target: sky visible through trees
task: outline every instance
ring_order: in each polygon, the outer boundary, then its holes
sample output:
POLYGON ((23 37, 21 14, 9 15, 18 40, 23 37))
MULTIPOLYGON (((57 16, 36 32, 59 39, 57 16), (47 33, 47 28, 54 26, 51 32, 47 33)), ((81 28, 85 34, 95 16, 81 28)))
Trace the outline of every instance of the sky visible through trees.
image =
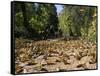
POLYGON ((55 5, 57 9, 57 13, 59 16, 59 13, 63 10, 63 6, 61 5, 55 5))

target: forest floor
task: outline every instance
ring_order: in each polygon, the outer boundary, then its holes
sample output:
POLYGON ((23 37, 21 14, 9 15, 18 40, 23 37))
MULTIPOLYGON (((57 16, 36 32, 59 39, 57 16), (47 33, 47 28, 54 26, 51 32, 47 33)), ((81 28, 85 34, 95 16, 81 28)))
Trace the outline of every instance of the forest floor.
POLYGON ((52 39, 36 41, 32 40, 18 39, 16 39, 16 45, 15 52, 16 62, 15 60, 16 68, 15 66, 16 73, 30 73, 45 72, 49 72, 66 71, 77 70, 96 69, 96 44, 91 42, 88 42, 84 40, 70 40, 66 41, 68 40, 58 39, 52 39))

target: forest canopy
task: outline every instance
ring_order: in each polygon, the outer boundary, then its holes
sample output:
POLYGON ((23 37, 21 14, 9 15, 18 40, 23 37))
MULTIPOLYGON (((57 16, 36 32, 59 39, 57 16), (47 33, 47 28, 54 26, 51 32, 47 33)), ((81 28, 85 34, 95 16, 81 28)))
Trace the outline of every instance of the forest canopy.
POLYGON ((96 42, 96 35, 97 17, 97 8, 93 6, 87 6, 69 5, 60 5, 52 4, 34 3, 30 3, 16 2, 14 5, 15 14, 14 12, 15 18, 15 37, 21 37, 26 38, 39 39, 56 38, 61 37, 66 38, 64 39, 71 37, 78 37, 89 40, 95 42, 96 42))

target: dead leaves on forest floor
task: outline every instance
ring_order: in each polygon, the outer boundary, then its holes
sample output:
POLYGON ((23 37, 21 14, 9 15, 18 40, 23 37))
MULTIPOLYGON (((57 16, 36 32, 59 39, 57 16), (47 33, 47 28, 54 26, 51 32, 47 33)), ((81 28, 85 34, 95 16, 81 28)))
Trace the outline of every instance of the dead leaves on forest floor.
POLYGON ((84 40, 70 40, 68 41, 57 39, 44 40, 38 41, 31 41, 33 40, 29 41, 28 39, 28 41, 17 39, 16 40, 16 45, 15 54, 16 62, 15 60, 16 65, 15 70, 16 68, 16 73, 27 73, 44 72, 49 72, 60 71, 77 70, 94 69, 96 69, 96 44, 89 42, 88 42, 84 40))

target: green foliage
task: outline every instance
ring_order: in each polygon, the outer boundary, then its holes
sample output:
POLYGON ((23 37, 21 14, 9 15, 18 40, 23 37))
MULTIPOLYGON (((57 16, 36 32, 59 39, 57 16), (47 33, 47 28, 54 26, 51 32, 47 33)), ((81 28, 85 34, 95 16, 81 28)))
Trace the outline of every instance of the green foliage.
POLYGON ((64 8, 60 15, 59 16, 59 28, 60 28, 62 32, 64 37, 73 36, 79 36, 85 39, 92 40, 92 41, 96 40, 96 22, 97 22, 95 17, 95 19, 93 18, 94 12, 96 14, 95 10, 98 10, 94 7, 90 8, 92 7, 79 6, 81 7, 77 6, 64 6, 64 8))
POLYGON ((61 14, 57 15, 57 9, 54 4, 47 4, 31 3, 15 3, 15 33, 16 37, 23 37, 44 39, 56 37, 61 35, 61 36, 66 38, 70 36, 77 37, 82 37, 83 39, 87 39, 91 41, 95 41, 96 39, 96 27, 97 23, 96 19, 96 7, 82 6, 74 6, 70 5, 70 6, 63 5, 63 10, 59 13, 61 14))
POLYGON ((62 12, 59 17, 59 23, 60 27, 59 25, 60 29, 62 29, 63 33, 63 36, 80 36, 80 24, 79 11, 78 12, 79 7, 77 6, 64 6, 64 8, 62 12))
MULTIPOLYGON (((23 33, 25 29, 27 32, 26 34, 30 35, 29 37, 35 37, 44 38, 46 35, 46 37, 55 36, 55 32, 59 31, 58 30, 58 26, 57 28, 58 22, 58 20, 56 11, 56 7, 54 5, 46 4, 42 4, 32 3, 34 4, 26 3, 21 3, 23 4, 18 3, 14 6, 17 7, 15 6, 20 6, 18 7, 22 9, 19 10, 18 8, 15 8, 18 12, 15 14, 16 26, 18 29, 19 30, 19 27, 22 31, 23 33)), ((19 34, 19 32, 22 33, 19 31, 20 32, 15 31, 17 36, 18 33, 21 37, 22 35, 19 34)), ((26 36, 28 35, 24 35, 26 36)))
POLYGON ((96 37, 97 33, 96 35, 97 28, 96 30, 97 20, 97 13, 96 15, 97 11, 97 8, 93 8, 92 11, 93 11, 92 18, 93 16, 91 26, 89 29, 88 36, 90 41, 95 42, 96 42, 96 37))

